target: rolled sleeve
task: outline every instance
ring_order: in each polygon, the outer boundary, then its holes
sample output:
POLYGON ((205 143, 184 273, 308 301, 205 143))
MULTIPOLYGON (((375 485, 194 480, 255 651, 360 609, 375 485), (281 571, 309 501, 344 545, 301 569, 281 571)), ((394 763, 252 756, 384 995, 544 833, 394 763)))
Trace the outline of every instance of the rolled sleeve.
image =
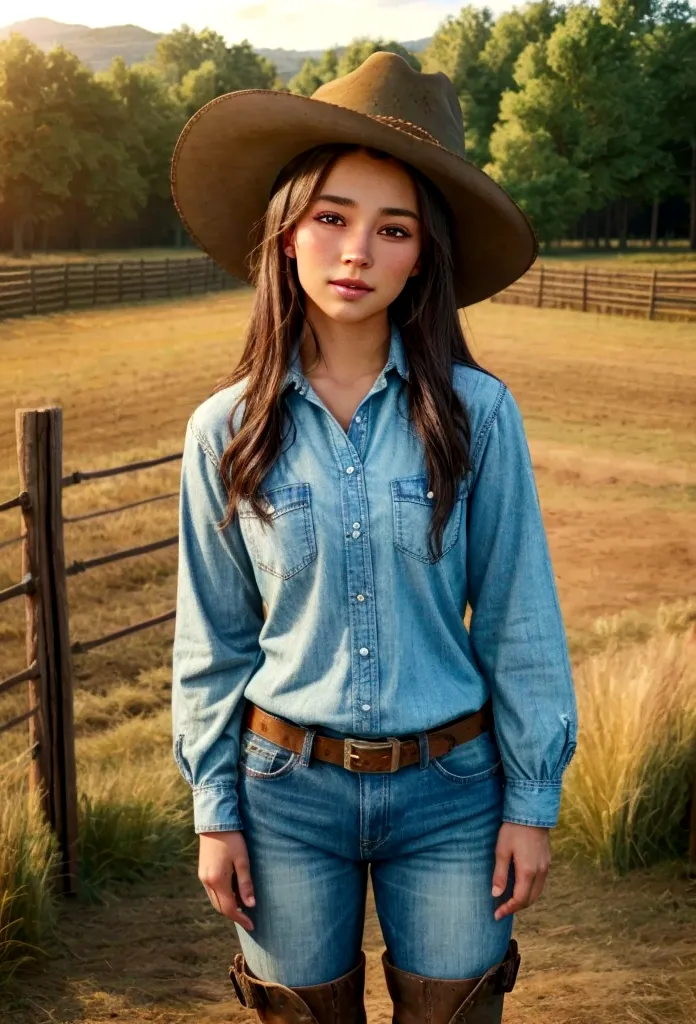
POLYGON ((577 732, 577 708, 566 637, 528 445, 519 408, 506 385, 501 385, 495 406, 483 431, 472 448, 473 478, 467 507, 468 523, 467 571, 471 609, 470 640, 478 664, 490 687, 496 734, 505 773, 503 820, 551 828, 558 823, 563 773, 575 752, 577 732))

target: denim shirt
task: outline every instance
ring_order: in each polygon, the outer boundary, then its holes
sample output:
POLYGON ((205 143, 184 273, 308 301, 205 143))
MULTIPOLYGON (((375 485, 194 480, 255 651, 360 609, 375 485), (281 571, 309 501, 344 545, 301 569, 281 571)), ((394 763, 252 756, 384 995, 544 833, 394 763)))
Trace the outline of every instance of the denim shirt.
MULTIPOLYGON (((214 394, 197 407, 188 421, 181 469, 179 563, 173 659, 172 718, 174 758, 193 792, 195 832, 242 829, 235 784, 245 697, 273 714, 326 732, 368 738, 413 735, 477 710, 490 695, 504 775, 503 820, 546 827, 557 824, 563 773, 576 749, 577 711, 565 632, 520 408, 505 384, 485 371, 454 363, 451 379, 470 416, 472 470, 459 482, 456 501, 445 528, 441 557, 432 561, 427 534, 433 500, 426 473, 423 444, 406 414, 408 367, 400 331, 392 326, 389 358, 345 431, 304 377, 296 342, 285 381, 292 424, 284 437, 281 453, 263 481, 262 492, 275 526, 266 528, 246 501, 227 530, 218 530, 227 501, 218 466, 229 439, 228 416, 246 381, 214 394), (463 621, 467 600, 472 610, 469 631, 463 621)), ((235 432, 241 423, 243 402, 234 417, 235 432)))

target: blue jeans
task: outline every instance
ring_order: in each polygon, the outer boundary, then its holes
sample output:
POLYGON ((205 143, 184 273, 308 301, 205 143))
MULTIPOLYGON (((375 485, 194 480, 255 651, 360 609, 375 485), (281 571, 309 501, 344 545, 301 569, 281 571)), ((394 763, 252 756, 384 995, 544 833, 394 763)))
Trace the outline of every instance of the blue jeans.
POLYGON ((440 758, 428 760, 426 739, 420 735, 421 762, 392 773, 359 773, 309 757, 314 732, 309 730, 302 753, 292 753, 246 728, 241 737, 238 790, 256 900, 256 907, 244 909, 255 925, 252 933, 235 924, 248 967, 259 977, 293 987, 325 983, 350 971, 358 962, 363 933, 368 864, 371 870, 376 909, 390 960, 397 968, 421 975, 448 979, 478 977, 504 957, 512 933, 513 915, 496 922, 493 911, 513 894, 515 870, 511 861, 507 888, 500 897, 491 896, 496 841, 502 818, 504 779, 499 751, 493 732, 486 731, 440 758))

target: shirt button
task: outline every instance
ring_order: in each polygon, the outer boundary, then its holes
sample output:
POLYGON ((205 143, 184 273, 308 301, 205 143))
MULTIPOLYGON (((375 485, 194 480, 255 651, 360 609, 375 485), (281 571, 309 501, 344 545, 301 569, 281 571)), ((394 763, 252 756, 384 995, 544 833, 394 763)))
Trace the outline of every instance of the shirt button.
POLYGON ((350 466, 346 468, 346 473, 348 474, 352 474, 354 471, 354 467, 352 466, 350 466))
POLYGON ((428 491, 427 493, 427 497, 431 500, 434 496, 434 492, 432 491, 428 491))
POLYGON ((365 598, 366 597, 362 594, 358 594, 356 598, 359 602, 364 602, 365 598))
POLYGON ((360 648, 359 652, 361 656, 366 656, 369 654, 369 650, 367 647, 364 647, 360 648))
POLYGON ((360 415, 356 415, 355 420, 357 423, 361 422, 361 417, 360 415))
POLYGON ((355 539, 359 538, 360 536, 361 535, 359 530, 354 530, 352 534, 352 537, 355 539))
POLYGON ((362 710, 366 712, 370 710, 371 710, 371 705, 366 703, 362 705, 362 710))
POLYGON ((353 529, 359 529, 360 527, 360 522, 354 522, 353 525, 353 529))

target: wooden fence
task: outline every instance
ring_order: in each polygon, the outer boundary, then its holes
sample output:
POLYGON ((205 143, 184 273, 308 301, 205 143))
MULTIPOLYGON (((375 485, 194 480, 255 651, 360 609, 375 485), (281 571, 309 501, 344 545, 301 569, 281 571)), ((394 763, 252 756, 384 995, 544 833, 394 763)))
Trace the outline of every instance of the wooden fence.
POLYGON ((558 268, 538 263, 511 286, 494 296, 492 301, 552 308, 562 308, 667 320, 696 320, 696 270, 611 271, 592 267, 576 268, 558 268))
MULTIPOLYGON (((62 476, 62 409, 52 408, 16 411, 17 446, 20 478, 20 494, 0 505, 0 513, 17 508, 21 510, 21 531, 15 542, 22 544, 22 581, 0 591, 0 603, 23 597, 26 603, 26 668, 0 681, 0 695, 23 684, 28 684, 28 710, 0 724, 0 734, 28 722, 29 746, 17 756, 30 755, 29 784, 40 793, 43 811, 57 837, 61 860, 53 882, 57 891, 69 895, 77 891, 78 870, 77 855, 78 808, 73 713, 73 659, 101 646, 174 619, 175 608, 109 634, 71 643, 68 618, 67 578, 122 559, 134 558, 177 544, 178 535, 66 565, 63 524, 108 515, 155 501, 179 496, 177 491, 70 518, 62 514, 62 491, 84 481, 130 473, 181 459, 183 452, 95 471, 78 471, 62 476)), ((689 849, 689 872, 696 876, 696 776, 691 799, 691 825, 689 849)))
POLYGON ((16 542, 22 544, 22 581, 0 592, 0 605, 9 600, 24 597, 26 604, 26 668, 0 681, 0 694, 28 683, 28 710, 0 724, 0 734, 28 722, 29 746, 17 756, 29 756, 29 786, 40 792, 42 809, 57 838, 61 858, 54 884, 56 890, 66 895, 76 893, 78 870, 76 847, 78 822, 73 711, 73 658, 128 635, 175 619, 175 609, 136 623, 118 631, 83 641, 70 642, 67 591, 67 578, 125 558, 133 558, 177 544, 179 535, 66 565, 63 523, 112 514, 156 500, 177 497, 179 491, 72 518, 62 515, 62 491, 84 481, 134 472, 181 459, 182 452, 151 460, 116 466, 108 469, 62 475, 62 409, 55 407, 35 410, 17 410, 16 423, 20 494, 0 505, 0 513, 17 508, 21 510, 21 530, 16 542))
POLYGON ((16 268, 0 267, 0 319, 72 309, 82 309, 105 304, 115 304, 170 297, 239 287, 244 283, 233 277, 207 256, 194 256, 160 259, 71 263, 16 268))

